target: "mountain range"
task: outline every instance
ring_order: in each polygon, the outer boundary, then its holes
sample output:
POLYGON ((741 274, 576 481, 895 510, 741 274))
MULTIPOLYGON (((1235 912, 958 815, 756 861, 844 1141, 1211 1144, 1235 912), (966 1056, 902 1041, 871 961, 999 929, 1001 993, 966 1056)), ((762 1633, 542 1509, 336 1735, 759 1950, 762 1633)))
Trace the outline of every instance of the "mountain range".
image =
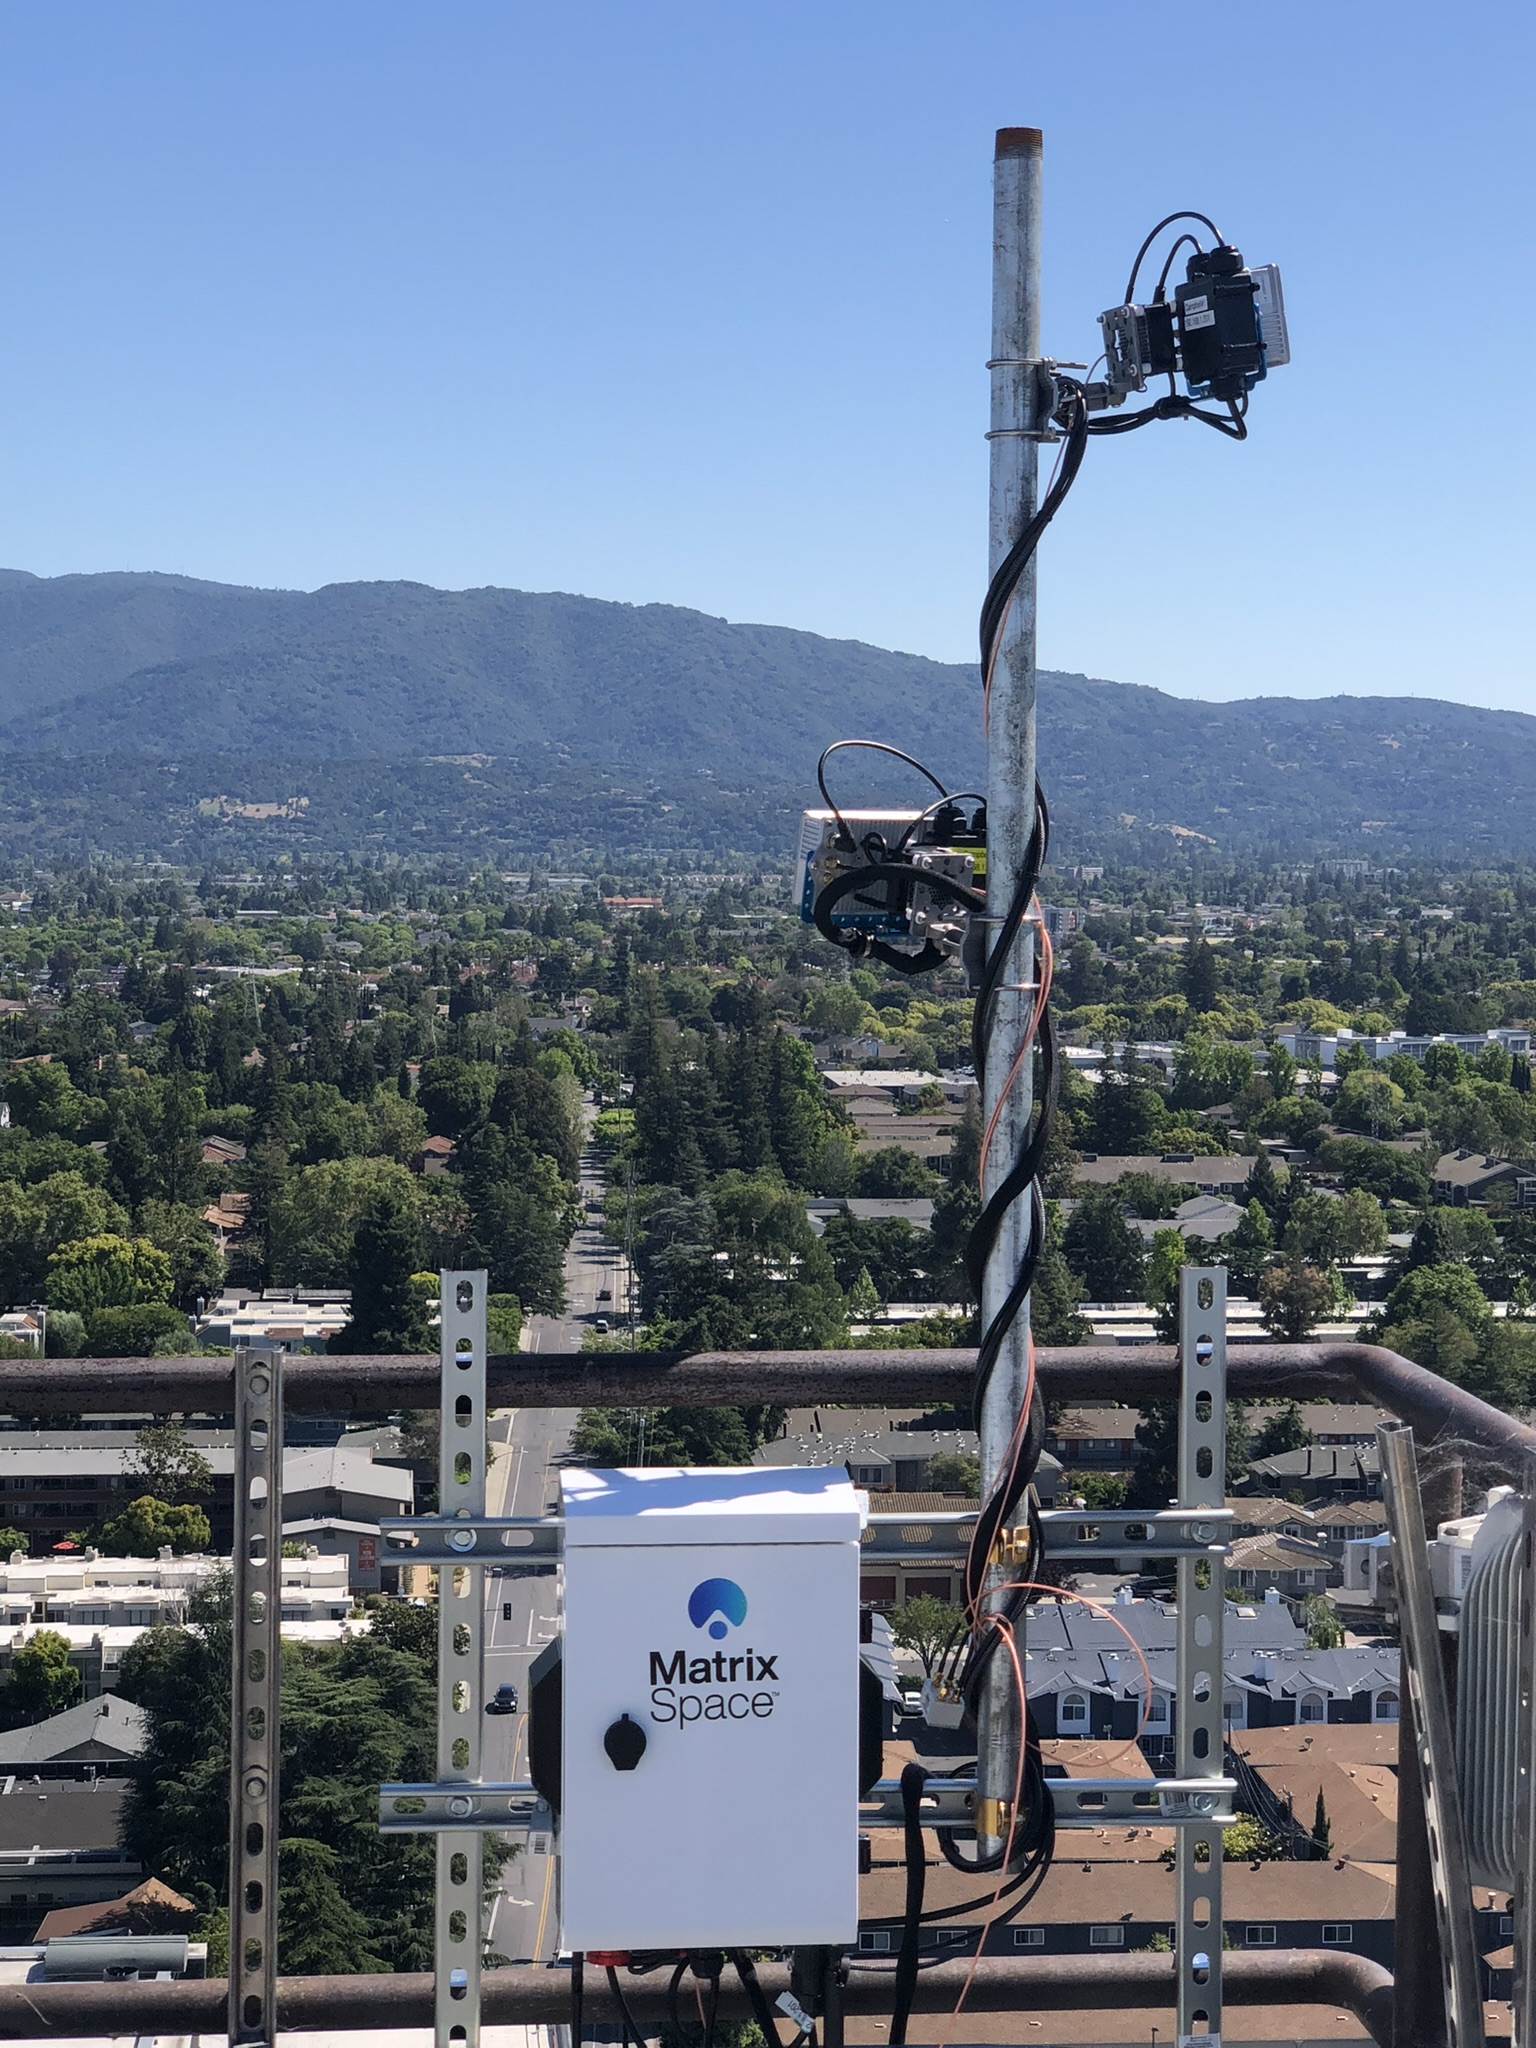
MULTIPOLYGON (((48 849, 159 852, 200 860, 222 845, 361 852, 390 844, 503 858, 784 851, 800 807, 815 802, 815 757, 834 737, 881 737, 926 760, 954 787, 974 786, 984 767, 975 669, 784 628, 736 624, 691 610, 494 588, 452 592, 404 582, 340 583, 312 592, 248 589, 162 574, 34 575, 0 570, 0 853, 48 849)), ((1520 858, 1535 852, 1536 718, 1414 697, 1259 698, 1215 704, 1071 673, 1040 674, 1040 759, 1063 850, 1076 859, 1160 859, 1191 848, 1257 857, 1520 858)), ((836 768, 851 797, 905 801, 920 783, 842 758, 836 768)))

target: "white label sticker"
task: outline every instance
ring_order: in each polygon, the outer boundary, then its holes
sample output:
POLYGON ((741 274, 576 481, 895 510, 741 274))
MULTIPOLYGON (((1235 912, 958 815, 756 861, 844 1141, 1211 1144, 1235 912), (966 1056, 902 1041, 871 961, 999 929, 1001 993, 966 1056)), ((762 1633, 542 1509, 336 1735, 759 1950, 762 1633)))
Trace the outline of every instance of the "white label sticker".
POLYGON ((1215 325, 1216 317, 1213 311, 1203 311, 1190 315, 1186 312, 1184 326, 1186 331, 1192 331, 1206 328, 1215 325))
POLYGON ((1190 297, 1184 301, 1184 309, 1186 314, 1204 312, 1208 309, 1209 305, 1208 297, 1204 295, 1190 297))

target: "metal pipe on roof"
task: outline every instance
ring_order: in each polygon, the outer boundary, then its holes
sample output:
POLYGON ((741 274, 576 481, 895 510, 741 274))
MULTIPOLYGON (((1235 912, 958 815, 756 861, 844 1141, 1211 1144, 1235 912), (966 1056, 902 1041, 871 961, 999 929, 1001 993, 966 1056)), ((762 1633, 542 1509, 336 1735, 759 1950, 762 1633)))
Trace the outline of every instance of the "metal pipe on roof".
MULTIPOLYGON (((492 1406, 607 1407, 734 1404, 749 1386, 754 1401, 802 1406, 825 1400, 904 1405, 967 1400, 974 1375, 974 1350, 888 1351, 843 1350, 624 1354, 544 1352, 493 1356, 488 1363, 488 1397, 492 1406)), ((1536 1453, 1536 1431, 1383 1346, 1348 1344, 1235 1344, 1229 1352, 1228 1391, 1241 1399, 1366 1399, 1412 1424, 1421 1447, 1459 1441, 1481 1450, 1518 1480, 1524 1457, 1536 1453)), ((231 1413, 234 1371, 229 1360, 197 1357, 0 1361, 0 1414, 231 1413)), ((365 1356, 291 1358, 284 1363, 288 1411, 375 1415, 438 1404, 438 1360, 429 1355, 365 1356)), ((1102 1400, 1114 1393, 1135 1405, 1178 1398, 1178 1367, 1171 1346, 1085 1346, 1037 1352, 1037 1370, 1047 1399, 1102 1400)))
MULTIPOLYGON (((32 1983, 0 1986, 0 2039, 222 2032, 226 1988, 222 1979, 174 1981, 32 1983)), ((965 2004, 975 2011, 1093 2010, 1130 2007, 1173 2010, 1174 1957, 1145 1951, 1110 1956, 984 1957, 977 1961, 965 2004)), ((1249 2006, 1327 2004, 1349 2009, 1381 2048, 1390 2048, 1392 1974, 1364 1956, 1329 1950, 1273 1950, 1263 1954, 1236 1950, 1225 1958, 1224 1989, 1228 2003, 1249 2006)), ((278 1988, 279 2030, 363 2031, 431 2025, 434 1981, 428 1972, 282 1979, 278 1988)), ((490 2024, 566 2024, 569 2019, 569 1977, 563 1969, 524 1965, 485 1971, 481 1979, 483 2019, 490 2024)), ((920 1972, 914 2006, 920 2012, 951 2012, 972 1965, 963 1960, 937 1964, 920 1972)), ((854 1966, 843 1994, 849 2015, 880 2015, 891 2008, 891 1969, 854 1966)), ((624 1980, 629 2009, 643 2022, 667 2020, 665 1973, 624 1980)), ((617 2024, 620 2018, 596 1972, 587 1973, 588 2024, 617 2024)), ((733 2020, 753 2017, 745 1992, 727 1973, 720 1983, 720 2015, 733 2020)), ((770 2005, 790 1987, 788 1966, 765 1962, 757 1971, 770 2005)))

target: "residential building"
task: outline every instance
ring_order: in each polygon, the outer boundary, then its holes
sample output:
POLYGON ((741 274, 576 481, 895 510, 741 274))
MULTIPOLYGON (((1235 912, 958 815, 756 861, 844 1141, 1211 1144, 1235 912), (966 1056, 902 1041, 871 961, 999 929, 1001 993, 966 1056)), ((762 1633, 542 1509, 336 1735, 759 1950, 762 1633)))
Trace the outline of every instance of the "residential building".
POLYGON ((117 1898, 146 1876, 142 1862, 119 1846, 122 1801, 128 1787, 121 1779, 102 1779, 90 1785, 67 1779, 0 1780, 0 1932, 27 1939, 45 1910, 117 1898))
POLYGON ((1047 1427, 1046 1448, 1060 1461, 1066 1481, 1079 1471, 1123 1472, 1135 1463, 1136 1453, 1135 1429, 1143 1418, 1140 1410, 1124 1406, 1072 1406, 1065 1409, 1056 1423, 1047 1427))
MULTIPOLYGON (((0 1525, 16 1526, 27 1534, 31 1550, 41 1553, 75 1531, 85 1531, 120 1512, 127 1500, 146 1491, 141 1481, 126 1474, 136 1455, 135 1440, 125 1431, 39 1432, 16 1430, 0 1432, 0 1525)), ((376 1526, 382 1517, 405 1515, 413 1511, 414 1479, 400 1465, 377 1463, 367 1452, 350 1448, 343 1442, 333 1445, 287 1448, 284 1453, 284 1512, 286 1521, 300 1522, 332 1516, 376 1526)), ((233 1540, 233 1448, 226 1442, 209 1444, 202 1450, 212 1469, 212 1492, 201 1502, 210 1520, 213 1550, 228 1552, 233 1540)))
POLYGON ((1276 1496, 1299 1491, 1305 1504, 1316 1509, 1344 1500, 1380 1498, 1381 1488, 1378 1451, 1374 1444, 1311 1446, 1254 1460, 1241 1484, 1243 1491, 1276 1496))
POLYGON ((1159 1180, 1190 1185, 1203 1195, 1229 1196, 1245 1188, 1254 1163, 1252 1158, 1241 1156, 1210 1156, 1179 1152, 1156 1155, 1103 1155, 1087 1152, 1074 1170, 1074 1178, 1080 1186, 1109 1186, 1130 1172, 1145 1173, 1159 1180))
MULTIPOLYGON (((928 1466, 935 1454, 979 1457, 979 1438, 974 1430, 928 1429, 912 1426, 924 1419, 918 1412, 907 1416, 876 1410, 826 1409, 791 1411, 778 1437, 758 1448, 753 1462, 771 1466, 844 1464, 854 1484, 878 1494, 929 1492, 928 1466)), ((1034 1480, 1043 1502, 1053 1505, 1061 1467, 1056 1458, 1044 1454, 1034 1480)))
POLYGON ((1256 1534, 1238 1539, 1232 1546, 1225 1567, 1225 1585, 1230 1594, 1254 1593, 1265 1594, 1273 1587, 1294 1608, 1342 1577, 1341 1567, 1318 1544, 1284 1534, 1256 1534))
POLYGON ((271 1345, 291 1354, 306 1348, 324 1351, 331 1337, 339 1333, 350 1320, 350 1291, 345 1289, 231 1289, 221 1294, 195 1326, 198 1336, 209 1343, 237 1348, 252 1344, 271 1345))
POLYGON ((1441 1206, 1466 1206, 1486 1200, 1493 1189, 1504 1184, 1512 1185, 1524 1176, 1514 1163, 1499 1156, 1462 1149, 1442 1154, 1431 1175, 1433 1200, 1441 1206))
POLYGON ((1409 1034, 1403 1030, 1374 1035, 1357 1033, 1348 1027, 1316 1032, 1295 1025, 1275 1032, 1276 1041, 1304 1066, 1320 1065, 1326 1073, 1334 1071, 1340 1050, 1361 1049, 1371 1060, 1381 1062, 1401 1053, 1421 1062, 1432 1046, 1450 1046, 1473 1059, 1492 1045, 1518 1058, 1528 1058, 1532 1049, 1532 1033, 1527 1028, 1502 1028, 1482 1033, 1409 1034))
POLYGON ((1285 1500, 1261 1496, 1229 1496, 1224 1504, 1234 1515, 1233 1532, 1234 1542, 1247 1537, 1282 1535, 1293 1538, 1313 1538, 1317 1519, 1310 1510, 1285 1500))
MULTIPOLYGON (((1136 1741, 1155 1764, 1168 1765, 1177 1733, 1176 1611, 1172 1604, 1120 1595, 1110 1615, 1074 1611, 1071 1603, 1040 1600, 1030 1610, 1025 1661, 1025 1683, 1041 1736, 1136 1741), (1120 1624, 1138 1644, 1132 1651, 1115 1623, 1120 1624)), ((1228 1609, 1223 1666, 1223 1711, 1228 1729, 1311 1723, 1395 1723, 1400 1709, 1399 1658, 1393 1645, 1363 1645, 1332 1651, 1313 1651, 1278 1590, 1253 1606, 1228 1609)))
MULTIPOLYGON (((1058 1840, 1058 1853, 1025 1909, 996 1921, 985 1931, 983 1954, 1086 1955, 1122 1953, 1166 1943, 1176 1921, 1175 1872, 1161 1861, 1078 1857, 1072 1835, 1058 1840)), ((1238 1949, 1333 1947, 1366 1955, 1389 1966, 1393 1955, 1395 1887, 1391 1869, 1345 1861, 1228 1863, 1223 1871, 1223 1914, 1225 1939, 1238 1949)), ((859 1937, 863 1953, 895 1953, 905 1890, 904 1862, 889 1850, 860 1881, 860 1919, 894 1921, 896 1929, 873 1928, 859 1937)), ((925 1902, 930 1909, 959 1904, 977 1893, 976 1880, 942 1862, 935 1845, 926 1872, 925 1902)), ((927 1950, 962 1949, 983 1932, 984 1915, 979 1911, 924 1931, 927 1950)))

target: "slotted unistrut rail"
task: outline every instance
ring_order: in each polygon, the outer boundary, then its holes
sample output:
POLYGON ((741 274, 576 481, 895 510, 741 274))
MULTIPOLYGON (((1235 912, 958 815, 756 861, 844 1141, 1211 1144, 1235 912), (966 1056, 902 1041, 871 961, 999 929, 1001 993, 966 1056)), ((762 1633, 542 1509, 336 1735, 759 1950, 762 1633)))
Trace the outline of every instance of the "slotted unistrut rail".
MULTIPOLYGON (((1177 1773, 1182 1780, 1208 1779, 1211 1787, 1192 1796, 1192 1809, 1208 1817, 1208 1825, 1181 1830, 1176 1839, 1177 1911, 1177 2034, 1183 2048, 1200 2033, 1221 2036, 1224 1913, 1222 1909, 1223 1805, 1230 1814, 1231 1784, 1225 1778, 1223 1679, 1224 1553, 1214 1557, 1183 1555, 1177 1559, 1177 1773)), ((1224 1510, 1226 1458, 1226 1269, 1185 1266, 1180 1275, 1180 1337, 1183 1385, 1179 1409, 1178 1505, 1182 1509, 1224 1510)))
MULTIPOLYGON (((486 1515, 486 1271, 445 1271, 441 1274, 439 1507, 442 1518, 463 1522, 486 1515)), ((437 1835, 435 1914, 435 2048, 477 2048, 480 2036, 480 2007, 482 1859, 479 1834, 459 1827, 437 1835)), ((464 1564, 444 1563, 438 1567, 438 1780, 445 1785, 472 1787, 481 1777, 484 1603, 481 1575, 464 1564)), ((470 1793, 451 1794, 450 1804, 469 1809, 470 1793)), ((451 1553, 457 1549, 451 1528, 446 1538, 451 1553)))
POLYGON ((277 1921, 283 1420, 281 1352, 252 1346, 236 1353, 231 1692, 228 2038, 234 2048, 269 2048, 277 2036, 277 1921))

